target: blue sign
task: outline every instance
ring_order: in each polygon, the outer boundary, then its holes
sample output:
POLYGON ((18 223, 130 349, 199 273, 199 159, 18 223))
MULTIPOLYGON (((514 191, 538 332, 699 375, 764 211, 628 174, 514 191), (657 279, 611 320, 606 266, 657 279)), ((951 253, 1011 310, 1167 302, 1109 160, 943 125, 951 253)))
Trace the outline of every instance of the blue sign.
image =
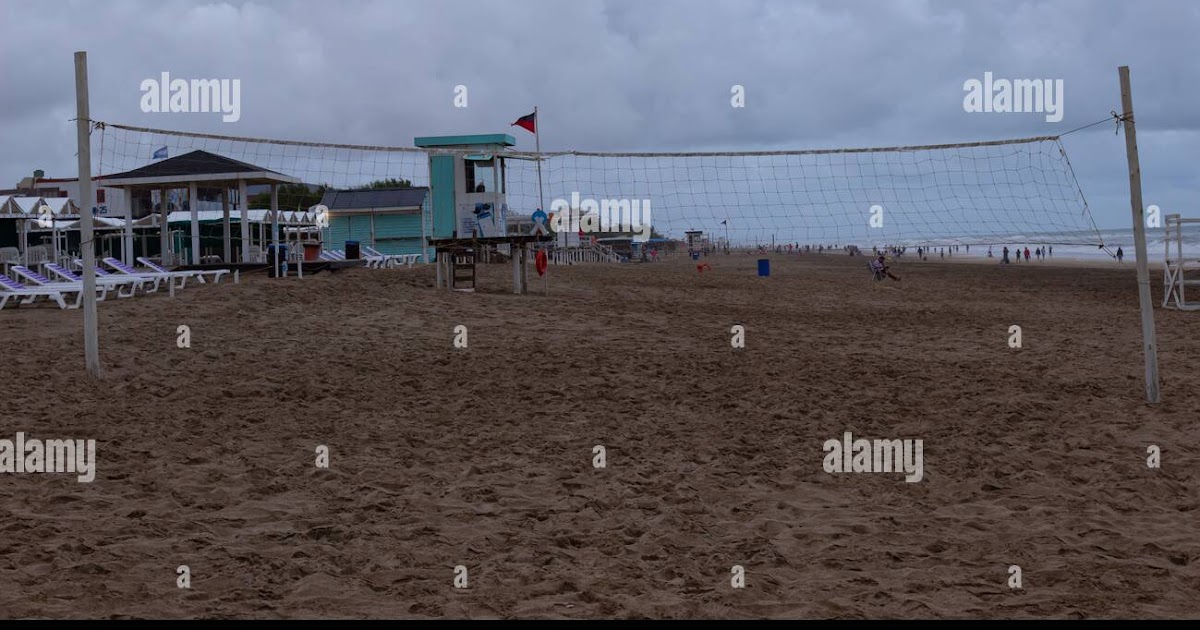
POLYGON ((546 213, 539 207, 531 216, 533 222, 532 235, 544 235, 548 233, 548 228, 546 224, 548 217, 546 213))

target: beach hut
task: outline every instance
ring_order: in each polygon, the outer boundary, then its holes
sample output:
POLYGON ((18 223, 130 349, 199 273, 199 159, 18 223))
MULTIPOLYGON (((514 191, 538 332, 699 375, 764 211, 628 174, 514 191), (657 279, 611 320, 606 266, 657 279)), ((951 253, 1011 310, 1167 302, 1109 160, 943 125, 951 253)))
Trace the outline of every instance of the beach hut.
POLYGON ((39 211, 43 203, 43 198, 39 196, 15 196, 9 196, 0 203, 0 219, 11 221, 7 237, 0 241, 0 247, 6 248, 6 259, 11 257, 11 251, 14 247, 18 253, 16 258, 23 263, 29 263, 28 252, 29 243, 28 236, 32 222, 40 218, 45 219, 45 214, 39 211))
POLYGON ((427 262, 430 254, 425 245, 426 234, 423 218, 426 212, 430 189, 426 187, 355 190, 326 190, 320 203, 328 209, 328 225, 325 237, 327 247, 340 248, 345 241, 357 241, 387 255, 421 254, 427 262))

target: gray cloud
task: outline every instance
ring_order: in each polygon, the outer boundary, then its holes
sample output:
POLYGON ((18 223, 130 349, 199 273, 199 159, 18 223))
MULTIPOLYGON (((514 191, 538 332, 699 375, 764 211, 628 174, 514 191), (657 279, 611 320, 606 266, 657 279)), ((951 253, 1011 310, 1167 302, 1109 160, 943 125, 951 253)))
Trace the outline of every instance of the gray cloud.
MULTIPOLYGON (((58 177, 74 171, 73 51, 88 50, 93 118, 139 125, 240 135, 351 143, 409 145, 415 135, 510 131, 509 122, 540 106, 544 149, 649 150, 800 148, 928 143, 1054 134, 1100 119, 1119 105, 1116 66, 1132 66, 1147 203, 1197 215, 1200 100, 1200 3, 1183 0, 1140 1, 971 2, 931 0, 612 0, 191 2, 118 0, 57 2, 6 0, 0 8, 0 185, 9 186, 38 167, 58 177), (1067 111, 1061 124, 1046 123, 1040 115, 970 115, 962 110, 962 83, 989 70, 998 77, 1064 79, 1067 111), (165 70, 180 78, 237 78, 242 80, 242 118, 224 125, 216 115, 161 115, 141 113, 139 83, 165 70), (746 109, 729 108, 730 86, 746 86, 746 109), (452 108, 455 84, 469 87, 470 108, 452 108)), ((1065 142, 1099 224, 1120 226, 1129 224, 1123 140, 1107 126, 1068 136, 1065 142)), ((521 148, 532 148, 532 137, 518 130, 521 148)))

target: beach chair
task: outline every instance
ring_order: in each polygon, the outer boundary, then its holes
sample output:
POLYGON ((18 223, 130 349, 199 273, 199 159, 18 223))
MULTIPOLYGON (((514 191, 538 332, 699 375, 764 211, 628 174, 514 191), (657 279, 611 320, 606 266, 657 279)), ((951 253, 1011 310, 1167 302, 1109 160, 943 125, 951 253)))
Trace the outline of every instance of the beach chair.
POLYGON ((17 281, 5 275, 0 275, 0 311, 4 308, 10 300, 16 299, 18 304, 30 304, 40 297, 44 297, 57 303, 60 309, 74 308, 68 306, 62 295, 59 291, 42 287, 28 287, 17 281))
POLYGON ((12 265, 22 263, 20 251, 17 247, 4 247, 0 249, 0 267, 2 267, 5 274, 7 274, 8 267, 12 265))
POLYGON ((368 261, 368 267, 383 268, 391 268, 400 264, 403 257, 402 255, 392 255, 384 254, 373 248, 368 246, 362 246, 361 251, 368 255, 364 258, 368 261))
POLYGON ((160 266, 150 259, 143 257, 137 257, 137 261, 154 272, 168 274, 188 274, 189 277, 194 277, 202 284, 206 283, 205 276, 212 276, 212 280, 214 284, 220 282, 220 278, 229 273, 229 269, 201 270, 171 271, 160 266))
MULTIPOLYGON (((22 265, 15 265, 11 268, 16 274, 29 283, 25 286, 57 291, 65 297, 72 294, 76 297, 73 303, 68 302, 70 308, 76 308, 81 304, 84 291, 82 282, 56 282, 29 268, 22 265)), ((108 287, 98 282, 95 288, 97 302, 101 302, 107 297, 108 287)))
POLYGON ((340 260, 329 251, 323 249, 319 255, 322 260, 329 261, 336 261, 340 260))
POLYGON ((882 266, 876 259, 872 259, 866 264, 872 275, 872 279, 875 281, 882 281, 886 276, 882 266))
MULTIPOLYGON (((98 278, 114 279, 125 278, 132 278, 143 282, 143 293, 153 293, 158 290, 161 279, 155 279, 138 276, 128 276, 124 274, 119 274, 115 275, 97 266, 94 270, 98 278)), ((81 261, 76 261, 81 269, 82 265, 81 261)))
POLYGON ((31 246, 26 249, 24 264, 27 268, 36 268, 43 263, 51 261, 51 252, 49 248, 45 246, 31 246))
POLYGON ((367 268, 382 268, 387 261, 384 257, 373 250, 369 247, 364 245, 360 249, 360 259, 364 261, 367 268))
POLYGON ((105 257, 101 261, 119 274, 143 278, 154 282, 153 287, 150 292, 156 291, 160 283, 164 281, 170 282, 174 284, 176 280, 180 281, 173 287, 179 289, 185 288, 187 279, 192 275, 185 273, 140 272, 124 264, 120 261, 110 257, 105 257))
MULTIPOLYGON (((149 281, 145 279, 131 276, 113 276, 104 274, 102 270, 97 269, 96 282, 98 286, 102 284, 112 289, 116 289, 118 298, 126 298, 131 297, 149 281)), ((83 282, 82 277, 66 268, 54 263, 44 265, 48 271, 68 282, 83 282)))

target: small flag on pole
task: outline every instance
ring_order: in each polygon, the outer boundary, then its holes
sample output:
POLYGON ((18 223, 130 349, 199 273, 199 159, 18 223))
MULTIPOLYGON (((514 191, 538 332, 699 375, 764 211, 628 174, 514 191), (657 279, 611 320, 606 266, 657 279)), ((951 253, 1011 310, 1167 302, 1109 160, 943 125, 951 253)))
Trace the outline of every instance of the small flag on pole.
POLYGON ((519 126, 532 133, 536 133, 536 113, 531 113, 531 114, 523 116, 509 126, 519 126))
POLYGON ((723 225, 727 225, 727 220, 724 220, 720 223, 723 225))
POLYGON ((152 159, 162 159, 168 157, 168 147, 164 146, 153 153, 152 159))

